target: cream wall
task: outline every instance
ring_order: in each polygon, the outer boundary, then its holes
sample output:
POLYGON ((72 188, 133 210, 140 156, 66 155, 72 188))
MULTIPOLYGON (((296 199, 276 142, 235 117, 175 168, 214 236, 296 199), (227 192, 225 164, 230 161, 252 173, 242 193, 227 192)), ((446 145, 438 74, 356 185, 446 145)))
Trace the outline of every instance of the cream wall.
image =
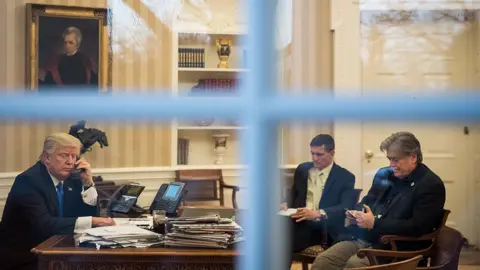
MULTIPOLYGON (((359 13, 360 9, 365 10, 443 10, 454 9, 458 10, 462 9, 479 10, 480 6, 478 2, 447 0, 431 2, 427 1, 404 1, 392 4, 388 1, 379 0, 361 1, 340 0, 332 2, 332 28, 335 32, 334 50, 335 60, 334 75, 335 95, 360 96, 362 92, 361 81, 360 42, 360 22, 359 13)), ((357 187, 362 187, 361 177, 363 160, 362 141, 362 126, 360 121, 354 121, 346 123, 335 122, 334 131, 337 147, 337 161, 354 173, 357 177, 357 187)), ((479 157, 478 152, 480 148, 478 142, 480 131, 476 123, 465 123, 465 125, 470 124, 469 147, 470 151, 469 156, 472 161, 468 179, 468 192, 459 196, 468 196, 468 203, 464 206, 465 212, 471 217, 471 225, 480 220, 480 200, 476 198, 480 188, 478 163, 479 157)), ((470 244, 480 245, 480 230, 476 229, 474 237, 469 238, 470 244)), ((472 58, 476 60, 477 67, 473 80, 478 86, 478 54, 478 49, 472 58)), ((476 42, 478 47, 479 28, 477 19, 476 42)))
MULTIPOLYGON (((112 0, 108 2, 113 12, 113 92, 119 92, 127 88, 137 88, 139 92, 155 88, 168 89, 171 84, 171 56, 170 23, 159 20, 141 1, 129 0, 112 0)), ((110 146, 101 150, 97 145, 93 152, 87 154, 96 175, 101 175, 107 180, 122 181, 135 181, 147 186, 140 199, 140 204, 147 205, 151 202, 160 184, 174 180, 174 169, 169 163, 171 142, 169 124, 142 123, 134 124, 119 120, 114 123, 106 123, 89 121, 86 125, 104 130, 107 134, 110 146)), ((293 2, 293 40, 282 51, 282 87, 307 87, 312 89, 324 87, 323 91, 329 92, 333 82, 332 34, 330 32, 330 8, 329 1, 303 0, 293 2)), ((52 132, 67 132, 72 122, 43 123, 23 121, 2 121, 0 125, 0 147, 3 151, 0 157, 0 214, 16 174, 34 163, 41 150, 43 137, 52 132)), ((6 36, 0 43, 0 59, 5 59, 0 65, 0 87, 6 86, 9 91, 21 91, 25 81, 25 0, 0 0, 0 37, 6 36)), ((321 132, 332 133, 331 123, 313 124, 302 123, 294 125, 284 123, 283 144, 284 163, 295 164, 310 159, 308 144, 313 136, 321 132)), ((107 7, 107 0, 38 0, 29 2, 50 4, 93 7, 107 7)), ((227 183, 236 184, 243 171, 226 168, 223 172, 227 183)), ((239 206, 244 206, 248 191, 243 189, 238 196, 239 206)), ((225 198, 230 198, 231 194, 227 193, 225 198)))
MULTIPOLYGON (((140 1, 127 0, 123 1, 108 1, 113 14, 113 92, 120 92, 127 88, 135 88, 140 92, 155 88, 167 89, 171 85, 170 28, 169 22, 162 22, 140 1)), ((282 87, 297 89, 306 88, 315 89, 323 86, 322 91, 329 92, 333 82, 332 34, 330 32, 330 1, 305 0, 307 1, 293 1, 293 37, 290 44, 284 48, 282 87)), ((93 167, 100 168, 169 166, 170 145, 169 126, 152 123, 140 123, 134 124, 123 121, 108 123, 88 121, 88 126, 106 131, 111 146, 103 149, 96 147, 87 156, 93 167)), ((0 121, 0 149, 4 149, 4 155, 0 155, 0 172, 17 172, 23 170, 34 162, 40 152, 43 138, 51 132, 67 131, 72 122, 0 121)), ((12 1, 0 0, 0 11, 5 13, 0 18, 0 30, 6 37, 0 44, 0 52, 5 61, 0 64, 0 85, 5 86, 8 91, 21 91, 25 81, 25 0, 12 1)), ((332 133, 331 123, 299 124, 284 123, 283 144, 284 164, 294 164, 310 159, 308 145, 312 137, 319 133, 332 133)), ((81 0, 38 0, 30 2, 49 4, 94 7, 107 7, 107 1, 81 0)))
MULTIPOLYGON (((25 43, 26 15, 25 4, 29 2, 34 3, 105 8, 109 2, 113 10, 113 92, 121 92, 128 88, 135 87, 138 92, 152 91, 152 89, 166 89, 170 86, 171 46, 169 26, 163 23, 139 1, 132 0, 122 1, 92 0, 0 0, 0 31, 1 35, 0 50, 0 70, 0 85, 2 90, 6 87, 8 91, 23 91, 25 80, 25 43)), ((94 167, 107 168, 148 166, 169 166, 170 143, 169 126, 151 122, 139 122, 135 124, 120 120, 113 123, 87 121, 87 127, 99 128, 107 133, 110 146, 103 149, 97 147, 87 157, 94 167)), ((27 121, 0 121, 0 148, 3 152, 0 156, 0 172, 12 172, 24 170, 34 162, 41 150, 43 138, 51 132, 68 132, 68 127, 75 122, 31 122, 27 121)), ((81 109, 81 104, 78 105, 75 109, 81 109)))
MULTIPOLYGON (((326 94, 332 94, 333 80, 333 34, 331 31, 331 6, 330 1, 306 0, 300 1, 293 1, 292 41, 286 50, 284 57, 287 59, 284 64, 286 65, 285 76, 282 87, 288 88, 296 94, 300 93, 309 94, 316 92, 320 92, 326 94)), ((283 138, 284 144, 283 151, 285 164, 297 164, 311 159, 309 144, 312 138, 319 133, 333 134, 333 124, 330 122, 322 122, 318 118, 319 122, 313 123, 306 123, 299 120, 294 123, 283 123, 284 131, 283 138)))
MULTIPOLYGON (((472 136, 469 137, 468 147, 472 153, 470 171, 469 179, 473 179, 474 181, 471 186, 467 195, 470 198, 474 198, 474 202, 467 207, 467 211, 470 213, 474 213, 472 219, 474 224, 479 224, 480 220, 480 199, 478 199, 478 194, 480 194, 480 167, 477 165, 480 164, 480 125, 477 123, 472 123, 469 125, 472 136)), ((474 61, 475 71, 473 76, 474 85, 480 85, 480 50, 476 50, 476 54, 474 57, 474 61)), ((475 25, 476 37, 473 43, 475 48, 479 48, 480 44, 480 20, 477 20, 475 25)), ((474 238, 470 242, 480 248, 480 227, 475 225, 474 234, 474 238)), ((476 10, 476 15, 478 19, 480 16, 480 11, 476 10)))
MULTIPOLYGON (((337 1, 331 1, 332 5, 331 12, 331 26, 334 33, 334 47, 333 54, 334 60, 333 77, 333 81, 335 96, 344 97, 357 97, 361 96, 361 79, 360 36, 360 10, 357 2, 348 0, 341 0, 337 1)), ((336 161, 359 178, 362 174, 362 156, 361 121, 336 121, 333 132, 336 142, 336 161)), ((356 187, 361 187, 362 183, 357 178, 356 187)))
MULTIPOLYGON (((169 89, 171 73, 170 25, 161 21, 140 1, 108 1, 113 11, 113 92, 120 92, 127 88, 135 87, 140 92, 155 88, 169 89)), ((307 1, 293 1, 293 40, 284 50, 284 74, 282 79, 284 87, 303 88, 313 89, 323 87, 323 91, 329 92, 333 80, 332 35, 330 31, 329 1, 305 0, 307 1), (324 16, 317 16, 323 11, 324 16)), ((103 149, 97 148, 87 156, 93 167, 101 168, 169 166, 170 145, 169 126, 156 123, 146 123, 134 124, 123 121, 108 123, 88 121, 87 125, 106 131, 111 146, 103 149)), ((72 122, 58 122, 0 121, 0 147, 6 154, 0 156, 0 172, 12 172, 21 171, 34 162, 41 149, 42 138, 52 132, 67 131, 72 122)), ((25 81, 25 0, 14 1, 0 0, 0 12, 5 13, 0 18, 0 30, 6 38, 0 44, 0 53, 5 61, 0 64, 0 85, 5 86, 10 91, 21 91, 25 81)), ((331 123, 311 124, 299 123, 295 124, 285 123, 283 146, 284 163, 295 164, 309 158, 308 142, 318 133, 332 133, 331 123)), ((107 1, 79 0, 38 0, 29 2, 50 4, 93 7, 107 7, 107 1)))

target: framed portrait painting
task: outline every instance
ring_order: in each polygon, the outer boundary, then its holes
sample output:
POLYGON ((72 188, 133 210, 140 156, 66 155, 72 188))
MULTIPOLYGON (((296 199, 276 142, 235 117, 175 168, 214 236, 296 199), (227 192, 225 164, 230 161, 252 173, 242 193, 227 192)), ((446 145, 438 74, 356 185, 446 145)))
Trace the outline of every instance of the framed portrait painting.
POLYGON ((58 90, 64 91, 81 89, 88 92, 107 92, 111 85, 111 56, 108 17, 108 10, 99 8, 75 7, 38 4, 27 4, 27 72, 26 76, 28 88, 33 91, 46 92, 58 90))

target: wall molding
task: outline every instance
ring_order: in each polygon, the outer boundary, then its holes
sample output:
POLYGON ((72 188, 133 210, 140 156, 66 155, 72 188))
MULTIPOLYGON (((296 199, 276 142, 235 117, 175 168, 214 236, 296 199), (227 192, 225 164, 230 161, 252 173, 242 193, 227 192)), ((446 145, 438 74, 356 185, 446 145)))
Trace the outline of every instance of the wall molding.
MULTIPOLYGON (((101 175, 106 180, 111 180, 115 181, 119 179, 125 179, 125 175, 129 176, 134 175, 140 179, 159 179, 174 178, 175 171, 183 168, 180 166, 163 166, 159 167, 130 167, 108 168, 92 168, 93 175, 101 175)), ((225 177, 240 176, 238 172, 247 168, 244 166, 212 166, 211 169, 222 169, 225 177)), ((9 179, 13 180, 20 172, 4 172, 0 174, 0 188, 5 184, 5 180, 9 179)), ((209 166, 189 166, 188 169, 209 169, 209 166)), ((291 167, 290 165, 282 166, 283 167, 291 167)))
MULTIPOLYGON (((164 166, 166 167, 141 167, 119 168, 104 168, 92 169, 93 175, 101 175, 105 181, 114 181, 120 184, 131 182, 135 182, 145 186, 145 188, 139 199, 139 204, 145 206, 151 203, 157 191, 161 184, 174 181, 175 177, 175 171, 179 168, 174 166, 170 167, 164 166)), ((3 210, 9 192, 16 176, 22 172, 5 172, 0 174, 0 218, 3 210)), ((244 167, 238 166, 226 166, 226 168, 222 168, 224 178, 226 183, 231 184, 236 184, 238 177, 242 175, 244 167)), ((225 194, 228 198, 231 194, 225 194)), ((202 168, 200 165, 198 168, 202 168)))

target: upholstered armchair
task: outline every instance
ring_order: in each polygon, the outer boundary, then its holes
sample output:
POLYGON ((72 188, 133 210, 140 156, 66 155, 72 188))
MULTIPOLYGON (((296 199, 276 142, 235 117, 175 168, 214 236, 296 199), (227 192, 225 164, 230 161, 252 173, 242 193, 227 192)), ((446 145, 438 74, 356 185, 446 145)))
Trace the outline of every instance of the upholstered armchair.
POLYGON ((367 257, 371 265, 378 265, 378 257, 383 257, 392 258, 394 262, 399 259, 408 259, 420 255, 429 260, 429 265, 426 267, 420 267, 416 269, 432 269, 451 270, 458 269, 459 256, 465 240, 461 233, 455 229, 445 226, 450 210, 444 210, 444 214, 441 225, 439 228, 432 233, 417 237, 409 237, 389 235, 382 236, 380 241, 391 246, 392 250, 362 249, 356 254, 361 258, 367 257), (406 251, 398 251, 397 244, 402 241, 430 241, 433 243, 428 247, 422 250, 406 251))

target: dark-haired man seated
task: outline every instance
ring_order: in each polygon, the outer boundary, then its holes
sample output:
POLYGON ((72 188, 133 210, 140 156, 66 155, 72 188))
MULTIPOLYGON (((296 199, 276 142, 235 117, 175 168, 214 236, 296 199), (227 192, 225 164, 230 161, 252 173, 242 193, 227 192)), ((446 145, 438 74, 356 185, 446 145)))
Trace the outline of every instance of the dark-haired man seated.
MULTIPOLYGON (((356 256, 358 249, 371 247, 379 249, 389 249, 385 246, 378 242, 380 236, 387 235, 417 236, 433 232, 440 224, 443 214, 445 199, 445 187, 441 179, 426 166, 422 162, 422 153, 419 141, 411 132, 397 132, 385 139, 380 146, 381 151, 385 151, 390 162, 390 167, 380 169, 375 175, 372 187, 355 210, 350 210, 345 213, 346 217, 345 223, 349 228, 349 233, 340 237, 340 241, 319 255, 312 266, 312 270, 328 270, 367 266, 370 264, 367 259, 360 259, 356 256), (363 207, 363 211, 359 210, 363 207)), ((405 243, 397 247, 401 250, 418 250, 424 248, 423 243, 405 243)))
POLYGON ((280 207, 281 209, 296 208, 297 212, 292 215, 290 225, 293 226, 293 230, 291 239, 292 243, 292 252, 297 252, 303 250, 307 247, 320 244, 322 237, 322 223, 327 221, 329 233, 332 239, 338 234, 343 227, 344 222, 343 217, 344 209, 351 207, 356 203, 354 199, 354 190, 355 176, 347 170, 334 163, 335 145, 334 139, 329 135, 325 134, 321 134, 312 139, 310 146, 312 157, 312 162, 301 163, 296 169, 294 175, 294 182, 287 203, 283 203, 280 207))

